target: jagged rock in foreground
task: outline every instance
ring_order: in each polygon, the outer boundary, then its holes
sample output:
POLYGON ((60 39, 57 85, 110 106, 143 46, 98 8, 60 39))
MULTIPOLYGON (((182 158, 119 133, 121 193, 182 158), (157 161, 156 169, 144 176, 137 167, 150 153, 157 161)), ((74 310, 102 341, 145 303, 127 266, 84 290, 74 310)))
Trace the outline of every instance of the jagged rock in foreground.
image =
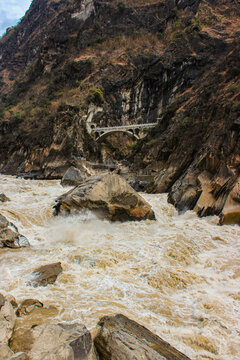
POLYGON ((0 343, 8 344, 8 342, 12 335, 15 324, 16 318, 14 310, 12 305, 6 298, 6 297, 1 294, 0 295, 0 343))
POLYGON ((33 277, 26 283, 35 287, 42 286, 46 286, 49 284, 53 284, 56 280, 58 276, 63 270, 60 262, 56 263, 55 263, 42 266, 36 269, 31 273, 31 277, 33 277))
POLYGON ((97 360, 91 334, 84 325, 75 323, 77 324, 44 324, 33 327, 23 334, 21 344, 22 350, 26 352, 29 358, 33 360, 74 360, 97 360))
POLYGON ((57 203, 54 208, 54 212, 57 216, 58 213, 71 213, 86 208, 94 211, 101 217, 114 221, 143 220, 149 219, 154 220, 155 216, 153 211, 148 203, 119 175, 112 173, 109 174, 91 177, 85 182, 57 199, 57 203))
POLYGON ((129 360, 133 359, 138 360, 190 360, 189 358, 174 348, 168 343, 163 340, 159 337, 155 335, 147 329, 134 321, 129 319, 123 315, 119 314, 118 315, 109 317, 107 316, 102 318, 99 323, 100 328, 99 332, 94 341, 97 350, 101 359, 108 360, 116 359, 119 360, 129 360))
POLYGON ((17 248, 26 247, 30 246, 29 242, 25 236, 21 235, 18 231, 17 227, 8 221, 5 217, 0 214, 0 248, 6 247, 13 248, 17 248))
POLYGON ((76 186, 78 185, 89 177, 90 175, 85 168, 79 169, 73 166, 71 166, 66 172, 63 177, 61 181, 61 185, 64 186, 76 186))

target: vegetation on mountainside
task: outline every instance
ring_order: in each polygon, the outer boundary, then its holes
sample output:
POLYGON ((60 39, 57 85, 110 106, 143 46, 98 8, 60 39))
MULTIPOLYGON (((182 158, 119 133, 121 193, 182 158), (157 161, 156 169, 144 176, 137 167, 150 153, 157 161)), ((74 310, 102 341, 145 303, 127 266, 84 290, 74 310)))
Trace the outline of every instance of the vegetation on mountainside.
MULTIPOLYGON (((78 124, 87 113, 89 104, 103 105, 103 112, 95 116, 94 121, 100 126, 113 125, 129 122, 155 121, 161 114, 164 127, 177 122, 183 129, 191 127, 196 119, 187 111, 180 111, 172 102, 189 89, 187 102, 191 102, 192 96, 191 90, 194 82, 198 83, 211 73, 214 63, 227 52, 239 27, 239 18, 236 4, 229 5, 229 0, 222 0, 214 6, 211 1, 186 2, 187 10, 182 6, 172 6, 169 2, 152 0, 146 1, 139 0, 119 1, 99 2, 95 12, 85 24, 73 19, 72 14, 79 11, 79 4, 51 5, 51 9, 47 9, 40 22, 34 1, 29 16, 3 39, 0 44, 7 60, 1 73, 1 117, 4 129, 13 126, 20 141, 14 145, 20 148, 25 145, 25 136, 33 130, 36 141, 29 145, 26 139, 29 156, 34 146, 43 153, 44 141, 38 140, 37 132, 42 135, 43 128, 48 129, 47 144, 60 140, 56 133, 62 125, 69 130, 78 116, 78 124), (23 26, 29 31, 27 41, 22 34, 23 26), (21 47, 15 49, 17 36, 21 47), (66 117, 66 124, 64 118, 61 125, 60 116, 66 117), (5 49, 5 42, 10 50, 5 49), (31 26, 25 24, 27 20, 31 26)), ((239 106, 237 82, 231 80, 225 87, 226 92, 232 99, 231 112, 237 112, 239 106)), ((72 152, 83 155, 88 146, 85 141, 89 140, 84 131, 83 140, 73 145, 72 152)), ((147 143, 156 146, 156 140, 151 138, 153 131, 148 131, 147 143)), ((231 70, 233 74, 238 74, 238 66, 232 65, 231 70)), ((206 123, 210 121, 205 115, 201 122, 206 123)), ((138 145, 130 148, 137 151, 138 145)), ((9 148, 6 143, 3 148, 9 148)), ((65 142, 71 144, 69 140, 65 142)))
POLYGON ((104 98, 102 90, 98 88, 91 88, 89 91, 87 98, 87 100, 88 104, 92 103, 96 105, 101 106, 104 102, 104 98))

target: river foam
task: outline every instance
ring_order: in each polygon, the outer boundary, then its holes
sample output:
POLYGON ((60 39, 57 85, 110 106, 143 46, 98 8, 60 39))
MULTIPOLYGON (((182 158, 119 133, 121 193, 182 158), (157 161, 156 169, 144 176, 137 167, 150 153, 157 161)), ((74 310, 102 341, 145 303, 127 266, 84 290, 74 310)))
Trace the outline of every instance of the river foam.
POLYGON ((50 320, 54 322, 65 321, 82 322, 95 334, 98 319, 104 315, 122 313, 144 325, 194 360, 212 359, 217 360, 238 360, 240 349, 239 331, 240 319, 239 309, 240 297, 239 278, 240 230, 238 226, 218 226, 216 217, 199 219, 194 212, 189 211, 179 216, 173 206, 167 203, 167 194, 148 195, 143 193, 144 198, 152 205, 157 217, 157 221, 114 223, 98 220, 94 215, 87 211, 77 216, 53 218, 50 211, 55 199, 64 192, 58 181, 31 181, 0 175, 0 188, 12 201, 0 205, 0 212, 17 225, 19 229, 31 242, 31 248, 16 250, 6 249, 0 250, 0 290, 5 293, 11 293, 19 301, 26 298, 36 298, 47 305, 55 305, 59 313, 50 320), (64 271, 55 284, 44 288, 33 288, 26 285, 26 281, 30 272, 40 265, 61 261, 64 271))

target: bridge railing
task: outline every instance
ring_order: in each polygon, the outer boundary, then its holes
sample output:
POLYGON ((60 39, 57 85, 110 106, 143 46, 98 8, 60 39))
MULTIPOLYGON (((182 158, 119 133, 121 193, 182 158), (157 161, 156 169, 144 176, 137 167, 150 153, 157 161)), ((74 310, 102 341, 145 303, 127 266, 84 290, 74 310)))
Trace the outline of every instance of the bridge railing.
POLYGON ((92 128, 90 129, 94 132, 99 131, 108 131, 120 129, 132 129, 146 127, 152 127, 157 125, 157 123, 148 123, 144 124, 131 125, 121 126, 112 127, 96 128, 92 128))

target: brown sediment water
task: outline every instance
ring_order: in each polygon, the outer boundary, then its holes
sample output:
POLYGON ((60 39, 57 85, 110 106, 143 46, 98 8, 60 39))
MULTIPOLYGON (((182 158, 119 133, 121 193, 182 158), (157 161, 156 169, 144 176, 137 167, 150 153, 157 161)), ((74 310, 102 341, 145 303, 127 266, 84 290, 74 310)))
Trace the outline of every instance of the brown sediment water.
POLYGON ((12 201, 0 204, 0 212, 18 226, 20 232, 30 240, 31 247, 17 250, 0 249, 0 291, 14 295, 18 302, 27 298, 36 298, 46 305, 57 307, 58 313, 53 310, 53 317, 47 317, 46 322, 72 321, 84 323, 94 335, 99 318, 105 315, 121 313, 144 325, 190 357, 197 360, 239 360, 240 344, 240 226, 218 226, 218 217, 198 218, 194 212, 188 211, 182 215, 178 215, 174 207, 167 203, 167 194, 142 194, 154 209, 158 221, 115 223, 99 220, 91 212, 85 212, 77 216, 65 217, 52 217, 52 207, 54 200, 65 191, 58 181, 31 181, 0 175, 0 192, 4 192, 12 201), (35 288, 25 285, 30 273, 40 265, 61 261, 64 270, 54 285, 35 288))

